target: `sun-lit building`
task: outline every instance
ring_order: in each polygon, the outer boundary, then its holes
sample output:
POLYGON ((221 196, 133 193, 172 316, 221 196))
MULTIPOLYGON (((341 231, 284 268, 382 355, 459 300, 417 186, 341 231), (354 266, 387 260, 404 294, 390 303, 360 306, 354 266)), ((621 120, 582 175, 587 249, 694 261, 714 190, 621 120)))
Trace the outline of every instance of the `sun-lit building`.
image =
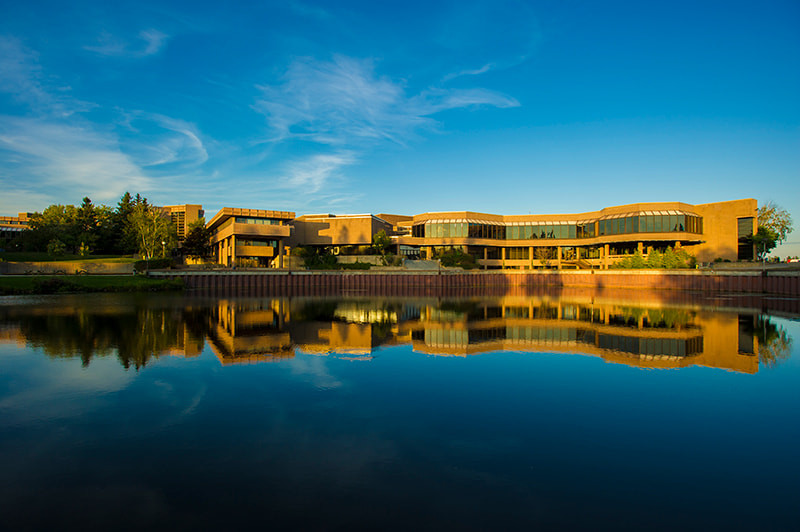
POLYGON ((574 268, 607 268, 617 260, 638 251, 644 256, 652 249, 683 248, 700 262, 748 260, 754 259, 754 248, 747 238, 757 230, 757 202, 753 199, 696 205, 674 202, 629 204, 586 213, 557 215, 496 215, 465 211, 426 213, 414 216, 410 224, 410 234, 396 238, 397 244, 411 250, 419 250, 420 257, 432 259, 447 251, 457 249, 476 258, 477 264, 484 268, 512 268, 525 269, 539 267, 574 268))
POLYGON ((212 232, 212 241, 217 263, 228 266, 257 267, 283 267, 284 243, 291 233, 290 223, 295 217, 295 212, 232 208, 227 207, 222 209, 209 220, 206 225, 212 232))

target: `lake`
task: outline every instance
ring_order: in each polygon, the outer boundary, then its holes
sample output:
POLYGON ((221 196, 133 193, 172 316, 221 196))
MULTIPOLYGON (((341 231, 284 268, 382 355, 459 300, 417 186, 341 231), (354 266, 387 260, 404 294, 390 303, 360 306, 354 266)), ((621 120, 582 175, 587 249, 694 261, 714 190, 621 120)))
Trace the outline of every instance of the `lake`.
POLYGON ((275 530, 528 530, 533 529, 796 530, 800 472, 800 361, 798 316, 736 296, 709 298, 686 294, 575 291, 471 298, 370 298, 360 294, 310 299, 179 294, 81 295, 0 298, 0 513, 6 530, 110 529, 189 530, 253 528, 275 530))

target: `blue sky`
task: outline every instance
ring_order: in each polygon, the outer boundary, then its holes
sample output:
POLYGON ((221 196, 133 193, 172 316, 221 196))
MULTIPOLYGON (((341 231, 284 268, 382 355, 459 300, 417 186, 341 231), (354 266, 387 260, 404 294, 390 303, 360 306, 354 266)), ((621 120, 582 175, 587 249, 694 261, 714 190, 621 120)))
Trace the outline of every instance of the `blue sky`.
MULTIPOLYGON (((114 205, 125 191, 139 192, 159 204, 202 203, 209 215, 224 206, 335 213, 383 212, 413 214, 429 211, 464 210, 506 214, 583 212, 626 203, 656 201, 710 202, 744 198, 777 201, 800 223, 800 4, 796 2, 508 2, 500 0, 471 2, 180 2, 160 0, 156 2, 4 2, 0 8, 0 214, 39 210, 53 203, 78 204, 86 194, 96 203, 114 205)), ((789 239, 777 254, 800 254, 800 228, 789 239)))

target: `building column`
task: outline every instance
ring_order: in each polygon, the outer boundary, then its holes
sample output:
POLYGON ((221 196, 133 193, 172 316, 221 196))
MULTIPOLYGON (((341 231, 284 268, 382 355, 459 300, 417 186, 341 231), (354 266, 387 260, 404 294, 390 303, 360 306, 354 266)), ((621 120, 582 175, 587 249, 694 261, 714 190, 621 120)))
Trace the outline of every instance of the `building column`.
POLYGON ((637 249, 640 255, 644 255, 644 246, 642 241, 639 241, 637 244, 637 249))
POLYGON ((279 238, 278 243, 278 268, 281 269, 283 268, 283 263, 284 247, 283 240, 279 238))
POLYGON ((504 269, 505 269, 506 252, 506 248, 505 247, 501 247, 501 268, 504 269))
POLYGON ((235 265, 236 252, 235 243, 235 237, 233 234, 230 238, 230 242, 231 260, 231 266, 235 265))
POLYGON ((557 246, 557 258, 556 256, 557 262, 557 269, 560 270, 562 269, 562 248, 561 246, 557 246))
POLYGON ((529 246, 528 251, 529 249, 529 268, 533 270, 534 260, 534 248, 533 246, 529 246))
POLYGON ((485 261, 489 260, 488 259, 488 248, 484 247, 483 250, 484 269, 488 269, 488 267, 485 261))
POLYGON ((604 244, 603 251, 603 269, 608 269, 609 265, 609 255, 610 251, 609 248, 609 244, 604 244))

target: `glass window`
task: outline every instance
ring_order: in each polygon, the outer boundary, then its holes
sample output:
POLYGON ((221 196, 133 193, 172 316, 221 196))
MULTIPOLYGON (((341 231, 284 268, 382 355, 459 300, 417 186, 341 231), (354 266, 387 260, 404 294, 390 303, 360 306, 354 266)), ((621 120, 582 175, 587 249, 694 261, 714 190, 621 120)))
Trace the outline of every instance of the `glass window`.
POLYGON ((571 226, 568 226, 568 238, 574 239, 577 238, 577 226, 573 225, 569 225, 571 226))
POLYGON ((649 232, 653 232, 654 230, 654 220, 655 216, 649 215, 645 217, 646 219, 646 231, 649 232))
POLYGON ((639 221, 638 216, 635 216, 630 218, 631 222, 631 228, 630 233, 635 233, 639 232, 639 221))
POLYGON ((661 232, 662 230, 662 220, 663 216, 658 215, 654 217, 654 232, 661 232))

